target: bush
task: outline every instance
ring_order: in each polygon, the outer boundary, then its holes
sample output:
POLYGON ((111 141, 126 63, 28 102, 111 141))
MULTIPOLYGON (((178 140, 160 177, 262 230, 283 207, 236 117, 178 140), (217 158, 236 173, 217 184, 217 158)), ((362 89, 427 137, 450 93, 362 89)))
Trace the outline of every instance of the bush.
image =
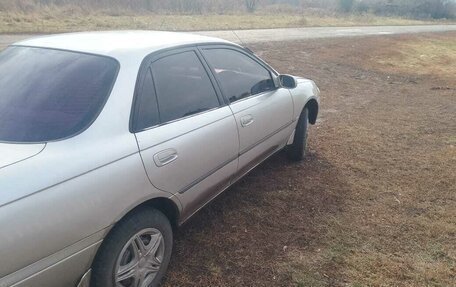
POLYGON ((456 1, 452 0, 363 0, 363 2, 367 3, 376 14, 383 15, 392 15, 407 16, 417 18, 432 18, 436 19, 445 18, 452 18, 456 17, 456 1))
POLYGON ((417 11, 420 16, 425 16, 430 17, 435 19, 450 18, 455 18, 455 2, 447 0, 425 0, 417 6, 417 11))
POLYGON ((365 13, 369 12, 370 8, 370 6, 366 3, 362 1, 360 2, 358 2, 355 8, 356 12, 361 13, 365 13))
POLYGON ((345 13, 352 11, 354 3, 354 0, 339 0, 339 10, 345 13))
POLYGON ((245 0, 245 5, 248 12, 251 13, 255 12, 255 11, 257 7, 258 0, 245 0))

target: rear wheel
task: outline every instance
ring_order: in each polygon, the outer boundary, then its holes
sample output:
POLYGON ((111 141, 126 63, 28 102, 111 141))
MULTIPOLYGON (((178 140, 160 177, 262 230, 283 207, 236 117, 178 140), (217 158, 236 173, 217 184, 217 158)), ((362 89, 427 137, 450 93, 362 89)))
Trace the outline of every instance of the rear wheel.
POLYGON ((307 141, 307 131, 309 122, 308 115, 308 109, 304 108, 299 118, 295 131, 294 139, 292 144, 288 146, 286 150, 288 155, 291 160, 298 161, 302 160, 305 157, 307 141))
POLYGON ((158 286, 166 271, 170 260, 172 249, 172 229, 169 221, 164 214, 159 211, 152 209, 142 209, 128 216, 118 223, 104 241, 99 251, 93 264, 91 286, 98 287, 153 287, 158 286))

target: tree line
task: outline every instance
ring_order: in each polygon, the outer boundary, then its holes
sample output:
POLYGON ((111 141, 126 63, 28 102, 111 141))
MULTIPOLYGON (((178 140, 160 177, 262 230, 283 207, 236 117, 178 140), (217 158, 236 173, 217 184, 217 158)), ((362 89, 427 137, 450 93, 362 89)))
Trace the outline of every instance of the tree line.
POLYGON ((15 11, 30 12, 51 7, 76 7, 88 10, 92 9, 143 12, 189 14, 246 12, 251 13, 270 7, 286 7, 288 11, 299 13, 314 9, 339 13, 370 13, 387 16, 402 16, 418 18, 456 18, 456 0, 0 0, 0 11, 15 11))

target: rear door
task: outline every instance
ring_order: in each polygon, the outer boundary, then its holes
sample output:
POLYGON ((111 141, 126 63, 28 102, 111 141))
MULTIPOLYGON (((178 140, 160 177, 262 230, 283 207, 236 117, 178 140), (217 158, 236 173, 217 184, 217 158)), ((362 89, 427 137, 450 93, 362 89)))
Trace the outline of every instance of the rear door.
POLYGON ((212 77, 203 63, 197 50, 191 48, 168 52, 152 57, 149 64, 144 67, 139 81, 132 122, 132 129, 136 135, 141 155, 148 175, 155 188, 178 195, 184 206, 184 213, 190 214, 228 185, 231 177, 236 170, 239 144, 237 127, 231 110, 222 100, 212 77))
POLYGON ((267 157, 285 145, 292 132, 293 112, 293 103, 291 95, 287 89, 279 88, 274 84, 273 73, 267 66, 253 56, 241 49, 229 46, 208 46, 200 48, 216 79, 235 116, 239 132, 240 143, 239 152, 239 165, 236 177, 240 177, 267 157))

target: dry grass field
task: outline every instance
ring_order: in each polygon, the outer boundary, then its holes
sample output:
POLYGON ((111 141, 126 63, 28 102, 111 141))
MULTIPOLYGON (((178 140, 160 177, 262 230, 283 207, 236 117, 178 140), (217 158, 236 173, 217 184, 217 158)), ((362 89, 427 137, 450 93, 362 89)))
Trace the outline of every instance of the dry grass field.
POLYGON ((311 127, 308 157, 301 163, 290 163, 282 153, 271 158, 205 208, 180 230, 175 239, 176 245, 171 267, 164 286, 437 286, 456 286, 456 33, 313 40, 257 44, 250 47, 282 72, 314 78, 321 88, 322 111, 318 125, 311 127))
POLYGON ((454 23, 454 21, 416 20, 397 17, 383 17, 371 15, 336 15, 329 15, 286 13, 261 13, 251 14, 241 13, 235 14, 175 15, 130 13, 123 12, 118 14, 112 12, 92 11, 83 11, 76 9, 46 8, 36 12, 27 13, 10 11, 0 11, 0 33, 50 33, 95 30, 137 29, 181 31, 242 29, 267 28, 300 27, 331 26, 380 25, 413 25, 447 23, 454 23))

